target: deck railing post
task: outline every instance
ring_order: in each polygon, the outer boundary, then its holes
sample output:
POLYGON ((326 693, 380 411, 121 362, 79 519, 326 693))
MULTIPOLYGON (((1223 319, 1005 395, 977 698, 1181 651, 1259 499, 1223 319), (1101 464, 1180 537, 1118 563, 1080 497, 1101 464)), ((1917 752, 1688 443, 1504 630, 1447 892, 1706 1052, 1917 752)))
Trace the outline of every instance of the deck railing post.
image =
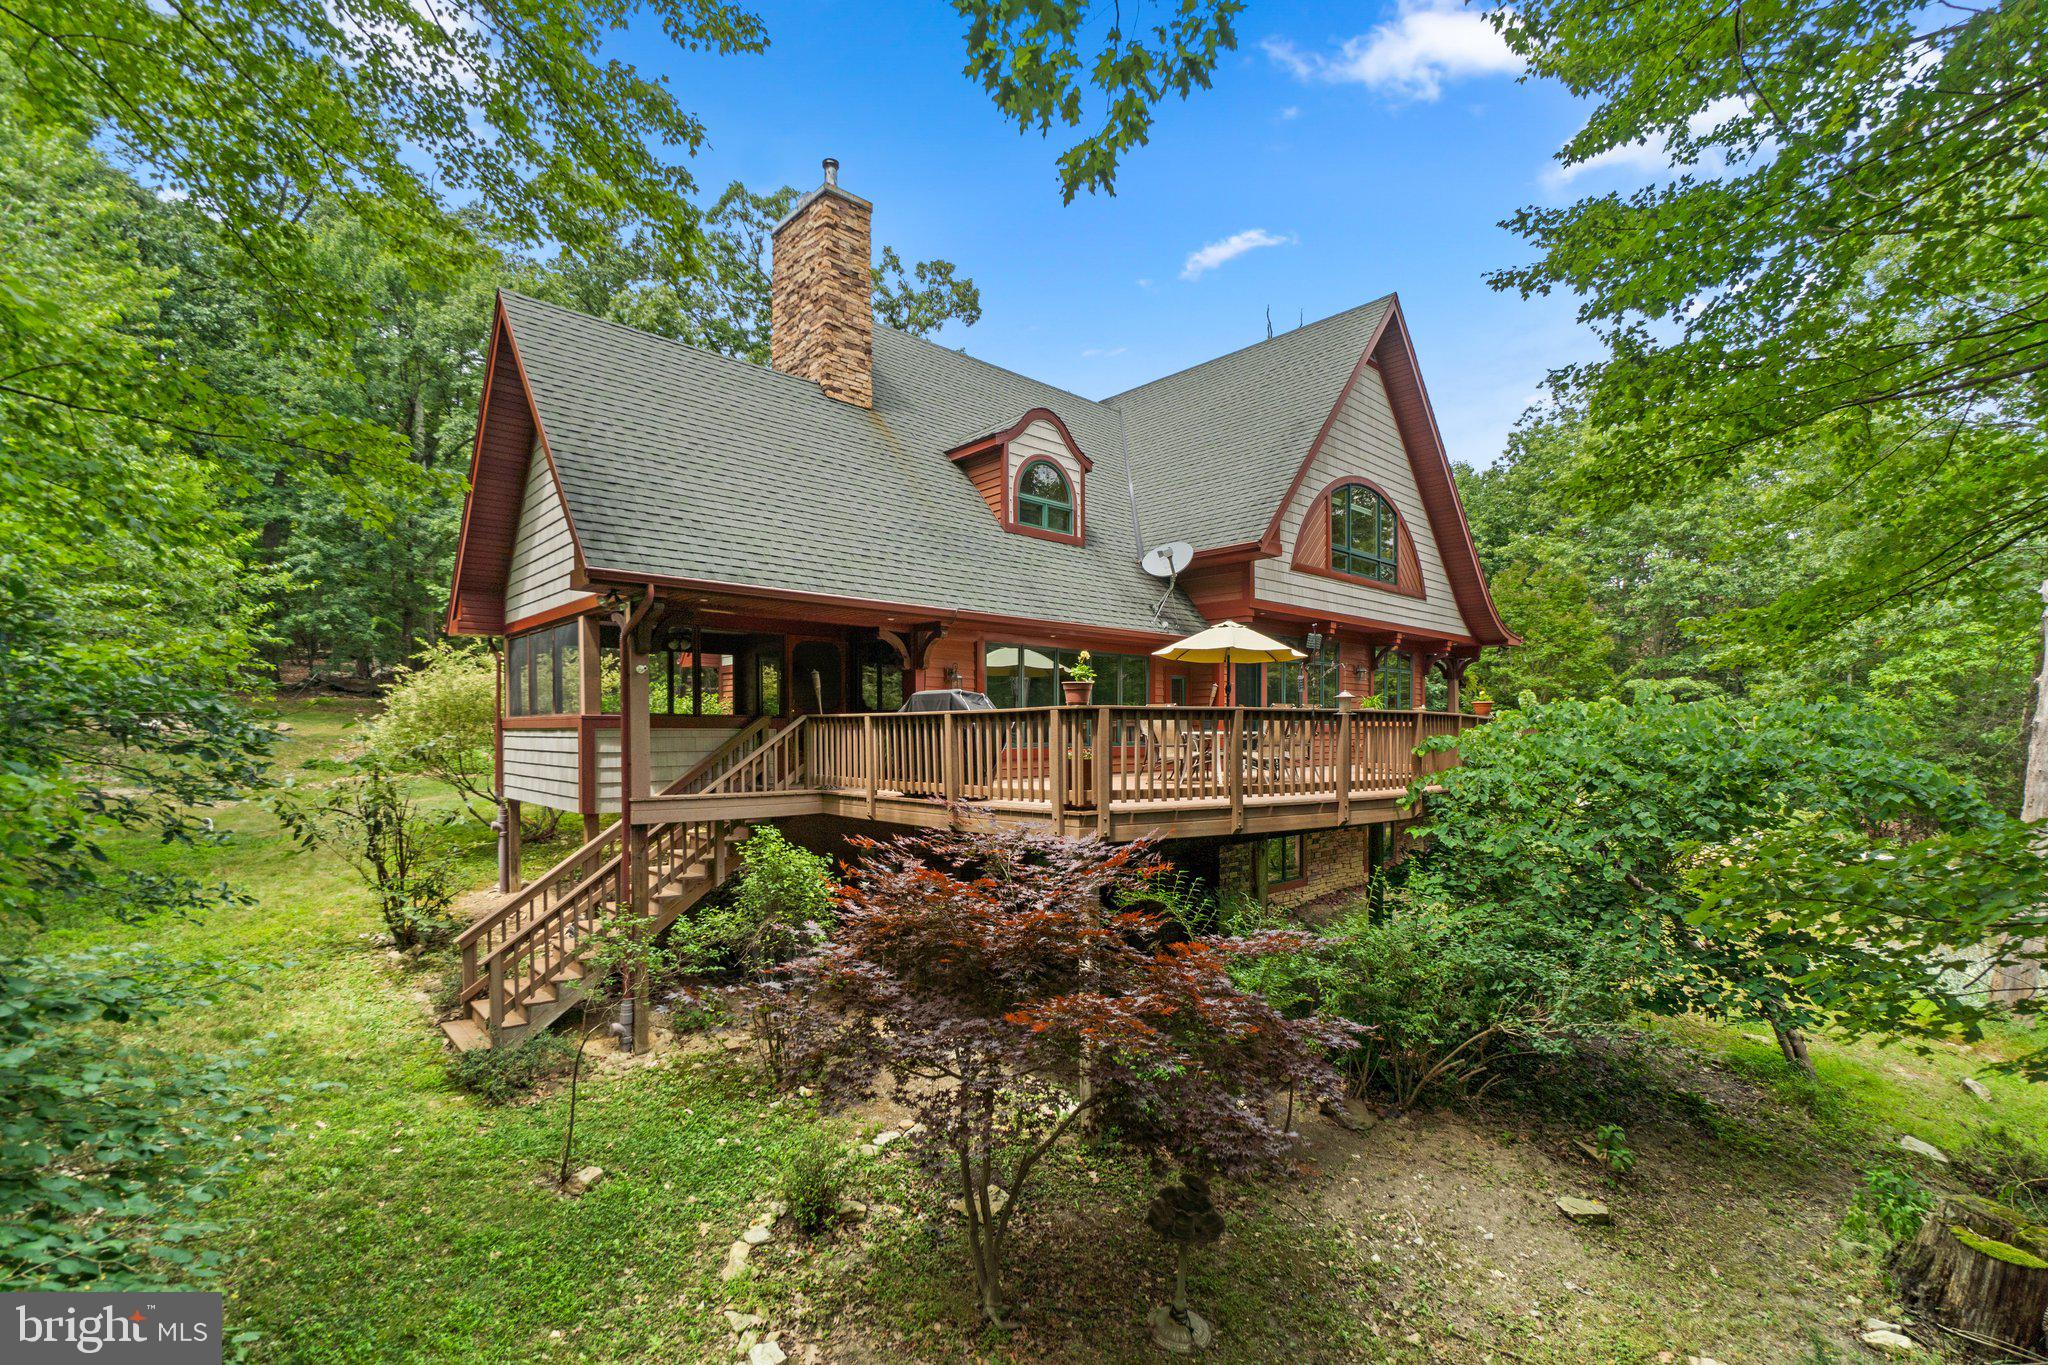
POLYGON ((1065 826, 1068 766, 1065 753, 1064 724, 1062 710, 1056 706, 1050 710, 1048 725, 1048 770, 1052 776, 1050 787, 1053 831, 1056 837, 1064 837, 1065 826))
POLYGON ((1352 714, 1347 710, 1337 714, 1336 775, 1337 818, 1340 826, 1349 823, 1352 786, 1352 714))
POLYGON ((505 979, 504 956, 501 952, 491 959, 487 999, 487 1024, 494 1040, 503 1024, 505 997, 505 979))
POLYGON ((1242 832, 1244 825, 1244 712, 1242 707, 1232 707, 1227 746, 1227 777, 1232 833, 1242 832))
POLYGON ((1094 750, 1096 757, 1094 779, 1098 832, 1105 840, 1110 834, 1110 806, 1113 789, 1114 735, 1111 708, 1104 706, 1097 709, 1094 750))
POLYGON ((942 713, 942 752, 941 761, 943 798, 948 811, 948 825, 957 824, 955 810, 961 798, 961 777, 955 712, 947 711, 942 713))
POLYGON ((867 817, 871 822, 876 815, 877 771, 877 756, 873 714, 864 714, 862 718, 864 784, 866 789, 867 817))
POLYGON ((1421 756, 1415 752, 1423 744, 1425 711, 1418 708, 1414 713, 1414 730, 1413 745, 1411 749, 1409 766, 1411 778, 1423 775, 1424 762, 1421 756))

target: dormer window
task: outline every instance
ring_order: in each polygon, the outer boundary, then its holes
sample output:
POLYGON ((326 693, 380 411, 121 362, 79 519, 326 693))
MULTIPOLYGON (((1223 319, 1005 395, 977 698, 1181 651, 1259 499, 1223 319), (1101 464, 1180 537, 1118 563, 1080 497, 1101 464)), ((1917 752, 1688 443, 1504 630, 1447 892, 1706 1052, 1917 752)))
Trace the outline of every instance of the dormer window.
POLYGON ((1017 487, 1017 521, 1022 526, 1070 536, 1075 531, 1075 505, 1071 486, 1065 474, 1049 459, 1033 459, 1019 471, 1017 487))
POLYGON ((1398 578, 1398 518, 1386 499, 1374 489, 1359 483, 1336 488, 1330 496, 1330 568, 1337 572, 1392 585, 1398 578))

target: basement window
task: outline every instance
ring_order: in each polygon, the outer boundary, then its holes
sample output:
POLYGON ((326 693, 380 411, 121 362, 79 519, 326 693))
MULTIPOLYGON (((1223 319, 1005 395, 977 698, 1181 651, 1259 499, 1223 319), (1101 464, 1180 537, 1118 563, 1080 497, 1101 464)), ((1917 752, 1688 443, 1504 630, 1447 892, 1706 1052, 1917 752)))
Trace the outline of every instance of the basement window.
POLYGON ((1305 835, 1297 833, 1262 839, 1260 852, 1264 886, 1267 890, 1300 882, 1306 878, 1305 861, 1305 835))

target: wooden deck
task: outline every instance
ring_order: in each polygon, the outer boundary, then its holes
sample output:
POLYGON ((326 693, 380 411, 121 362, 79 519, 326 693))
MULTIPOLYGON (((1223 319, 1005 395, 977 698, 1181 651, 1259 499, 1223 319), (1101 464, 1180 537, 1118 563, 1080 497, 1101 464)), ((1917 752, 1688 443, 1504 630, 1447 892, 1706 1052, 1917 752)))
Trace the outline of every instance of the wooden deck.
POLYGON ((1457 762, 1455 751, 1417 752, 1428 740, 1458 735, 1484 718, 1454 713, 1415 711, 1331 712, 1289 708, 1047 707, 980 712, 802 717, 700 791, 635 799, 634 824, 826 814, 910 825, 1029 824, 1064 834, 1097 833, 1116 840, 1269 832, 1388 822, 1405 816, 1401 803, 1413 783, 1457 762))
POLYGON ((750 822, 816 813, 931 828, 1005 823, 1118 840, 1268 833, 1389 822, 1411 813, 1402 803, 1418 783, 1458 761, 1454 749, 1417 752, 1430 740, 1456 736, 1483 718, 1421 711, 1337 712, 1255 708, 1100 707, 1023 709, 959 713, 807 716, 776 730, 758 719, 660 792, 633 796, 629 825, 604 829, 461 934, 462 996, 470 1015, 443 1025, 452 1043, 463 1049, 516 1043, 580 999, 583 954, 589 934, 615 914, 631 913, 657 933, 726 881, 732 850, 750 822))

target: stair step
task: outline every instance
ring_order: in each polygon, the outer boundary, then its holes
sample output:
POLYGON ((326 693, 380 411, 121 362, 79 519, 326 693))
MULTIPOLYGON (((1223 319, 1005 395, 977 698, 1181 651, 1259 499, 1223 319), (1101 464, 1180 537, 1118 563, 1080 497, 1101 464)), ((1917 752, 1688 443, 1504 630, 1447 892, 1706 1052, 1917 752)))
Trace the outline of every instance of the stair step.
MULTIPOLYGON (((488 1027, 489 1019, 489 1003, 485 1000, 480 998, 471 1001, 471 1013, 479 1024, 488 1027)), ((501 1022, 505 1027, 522 1027, 526 1022, 526 1014, 521 1010, 514 1008, 506 1011, 501 1022)))
POLYGON ((468 1019, 459 1019, 443 1021, 440 1026, 451 1045, 460 1053, 489 1048, 491 1042, 488 1032, 484 1027, 468 1019))

